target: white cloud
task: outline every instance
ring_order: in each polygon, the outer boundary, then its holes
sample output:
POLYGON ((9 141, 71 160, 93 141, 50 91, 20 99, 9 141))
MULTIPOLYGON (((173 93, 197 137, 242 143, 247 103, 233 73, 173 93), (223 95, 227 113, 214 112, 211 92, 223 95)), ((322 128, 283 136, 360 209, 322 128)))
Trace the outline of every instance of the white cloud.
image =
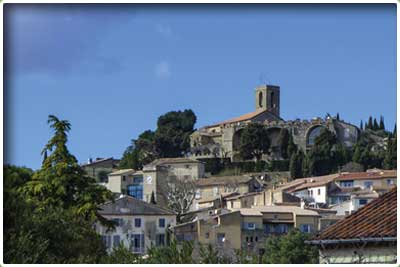
POLYGON ((171 74, 170 69, 169 63, 165 61, 161 61, 160 63, 156 64, 155 71, 156 76, 159 78, 166 78, 170 77, 171 74))

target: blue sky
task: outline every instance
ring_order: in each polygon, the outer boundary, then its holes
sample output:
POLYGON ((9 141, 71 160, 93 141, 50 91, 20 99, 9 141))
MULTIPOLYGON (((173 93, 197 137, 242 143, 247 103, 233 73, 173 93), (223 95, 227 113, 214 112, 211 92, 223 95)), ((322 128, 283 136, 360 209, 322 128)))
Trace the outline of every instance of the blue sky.
POLYGON ((157 118, 168 111, 191 108, 197 116, 196 128, 254 111, 254 88, 264 82, 281 86, 281 117, 287 120, 299 118, 306 119, 340 112, 341 118, 357 125, 370 116, 384 116, 386 124, 391 130, 396 120, 396 5, 388 5, 192 5, 108 5, 51 5, 29 6, 5 4, 6 23, 5 108, 7 145, 6 162, 38 169, 41 163, 40 151, 52 134, 46 123, 48 114, 54 114, 60 118, 69 120, 72 125, 69 142, 70 151, 83 163, 89 157, 120 157, 131 140, 146 129, 155 129, 157 118))

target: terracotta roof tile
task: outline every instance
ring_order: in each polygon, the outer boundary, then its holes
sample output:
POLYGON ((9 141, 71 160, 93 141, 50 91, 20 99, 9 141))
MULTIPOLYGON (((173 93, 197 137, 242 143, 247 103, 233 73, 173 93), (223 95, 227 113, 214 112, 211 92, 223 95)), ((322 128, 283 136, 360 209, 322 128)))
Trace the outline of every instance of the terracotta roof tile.
POLYGON ((364 172, 344 173, 340 174, 335 180, 356 180, 373 179, 392 178, 397 177, 397 171, 395 170, 378 170, 376 171, 364 172))
POLYGON ((397 189, 395 186, 391 191, 372 201, 349 216, 324 230, 319 234, 312 238, 314 240, 330 240, 364 238, 397 237, 397 189))

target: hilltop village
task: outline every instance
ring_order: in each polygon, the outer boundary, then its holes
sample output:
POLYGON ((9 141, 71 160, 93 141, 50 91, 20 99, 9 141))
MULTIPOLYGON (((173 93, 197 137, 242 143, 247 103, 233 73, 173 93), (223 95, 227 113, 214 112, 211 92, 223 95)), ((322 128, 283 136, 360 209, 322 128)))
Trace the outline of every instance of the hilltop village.
MULTIPOLYGON (((188 149, 177 157, 165 156, 165 150, 158 151, 157 157, 149 150, 138 151, 138 147, 149 147, 148 143, 141 141, 133 148, 127 149, 123 159, 105 158, 91 159, 81 167, 100 184, 113 193, 115 199, 100 206, 99 213, 105 218, 117 224, 113 232, 100 223, 96 223, 96 231, 101 235, 106 248, 110 252, 122 245, 134 254, 145 257, 153 247, 163 247, 175 242, 179 245, 189 241, 193 244, 192 259, 201 258, 203 246, 211 246, 219 259, 224 259, 228 262, 244 262, 238 260, 238 253, 250 261, 260 262, 269 253, 266 245, 271 237, 284 237, 295 230, 308 236, 303 243, 319 251, 316 257, 318 263, 396 263, 396 187, 397 181, 396 128, 393 133, 385 131, 382 118, 379 123, 371 118, 365 125, 356 126, 328 113, 325 118, 286 120, 280 117, 280 86, 264 85, 255 88, 255 111, 192 131, 188 137, 188 149)), ((148 132, 142 136, 153 134, 148 132)))

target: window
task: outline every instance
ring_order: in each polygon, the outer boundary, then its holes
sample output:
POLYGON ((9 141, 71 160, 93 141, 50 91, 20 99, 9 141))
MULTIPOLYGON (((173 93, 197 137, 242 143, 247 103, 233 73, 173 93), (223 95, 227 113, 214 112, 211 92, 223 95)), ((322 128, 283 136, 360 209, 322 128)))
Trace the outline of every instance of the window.
POLYGON ((359 206, 364 205, 368 203, 367 199, 359 199, 359 205, 361 205, 359 206))
POLYGON ((250 237, 250 241, 252 244, 253 240, 253 236, 250 237))
POLYGON ((128 195, 129 195, 137 199, 143 200, 143 185, 137 185, 133 184, 128 186, 128 195))
POLYGON ((218 233, 217 236, 217 242, 220 246, 221 245, 225 242, 225 233, 218 233))
POLYGON ((160 228, 164 228, 165 226, 165 219, 164 218, 160 218, 159 221, 159 226, 160 228))
POLYGON ((210 236, 210 233, 208 232, 206 234, 205 232, 205 237, 207 240, 210 236))
POLYGON ((126 176, 123 175, 122 178, 123 181, 126 181, 126 176))
POLYGON ((217 196, 219 191, 218 188, 219 187, 215 187, 214 186, 213 191, 214 196, 217 196))
POLYGON ((111 248, 111 236, 107 235, 106 236, 102 236, 102 240, 107 249, 111 248))
POLYGON ((190 169, 191 168, 190 165, 185 165, 186 170, 187 169, 190 169))
POLYGON ((372 188, 373 184, 373 182, 371 181, 365 181, 364 183, 364 187, 370 189, 372 188))
POLYGON ((246 223, 245 225, 245 229, 250 230, 254 230, 255 228, 255 223, 246 223))
POLYGON ((258 242, 258 237, 256 235, 255 240, 255 242, 258 242))
POLYGON ((144 251, 144 234, 132 234, 131 237, 130 249, 135 253, 143 253, 144 251))
POLYGON ((113 247, 115 247, 119 246, 120 242, 120 236, 118 235, 114 235, 113 238, 113 247))
POLYGON ((310 192, 310 196, 313 196, 313 190, 308 191, 310 192))
POLYGON ((387 179, 387 185, 393 185, 394 183, 392 179, 387 179))
POLYGON ((353 187, 354 185, 354 181, 352 180, 348 180, 350 181, 340 181, 340 187, 353 187))
POLYGON ((301 224, 300 227, 300 231, 304 233, 311 233, 312 226, 309 224, 301 224))
POLYGON ((195 197, 196 199, 200 199, 201 197, 201 193, 200 189, 197 189, 196 192, 195 197))
POLYGON ((133 178, 133 183, 136 184, 143 184, 143 177, 141 176, 137 176, 133 178))
POLYGON ((321 190, 319 189, 318 189, 317 194, 320 195, 321 194, 321 190))
POLYGON ((165 234, 157 234, 156 241, 156 245, 159 246, 165 246, 165 234))
POLYGON ((263 100, 263 96, 262 92, 259 92, 258 98, 259 102, 259 107, 263 107, 263 102, 262 104, 263 100))
POLYGON ((140 228, 141 226, 141 218, 136 218, 135 217, 134 222, 136 228, 140 228))
POLYGON ((249 242, 249 238, 250 237, 246 236, 246 242, 249 242))
POLYGON ((123 219, 119 218, 113 218, 112 221, 116 223, 116 226, 122 226, 123 224, 123 219))

